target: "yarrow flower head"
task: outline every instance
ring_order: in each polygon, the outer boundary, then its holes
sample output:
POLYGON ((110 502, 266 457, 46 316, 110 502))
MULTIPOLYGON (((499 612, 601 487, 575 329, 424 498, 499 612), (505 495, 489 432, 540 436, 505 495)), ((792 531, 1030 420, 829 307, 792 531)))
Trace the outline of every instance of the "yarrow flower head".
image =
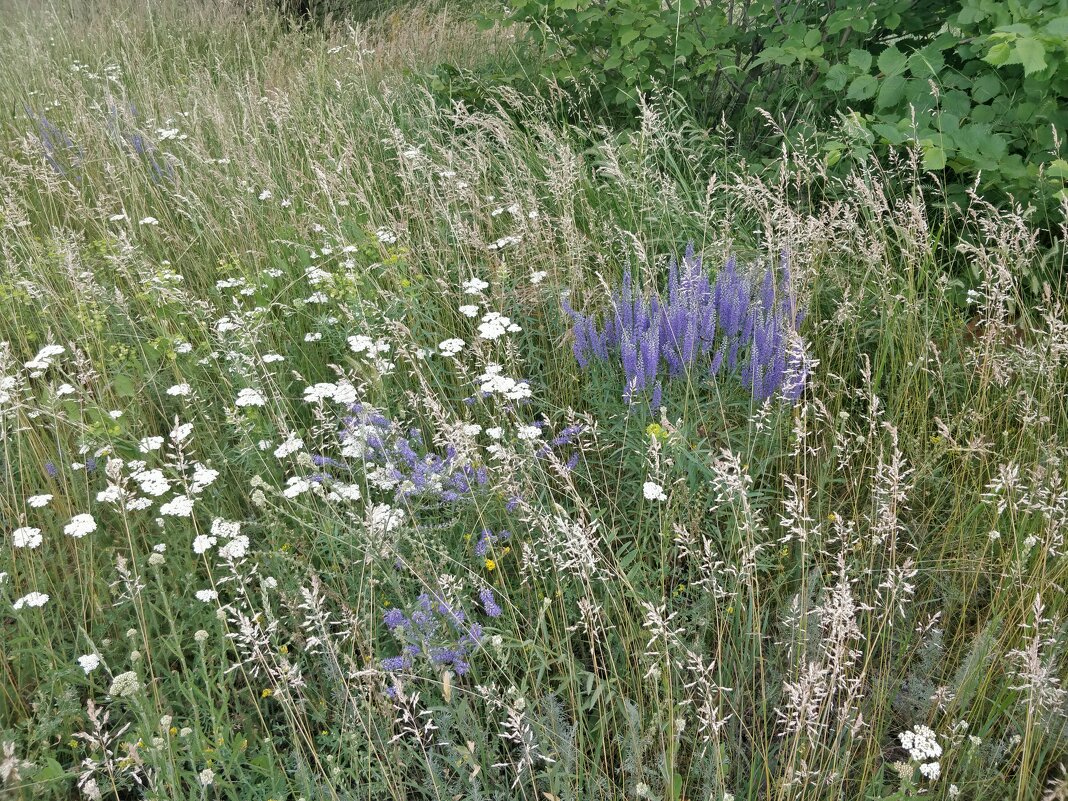
POLYGON ((251 388, 243 388, 238 394, 235 401, 235 405, 239 407, 261 407, 265 405, 265 400, 260 392, 251 388))
POLYGON ((643 494, 646 500, 667 501, 667 496, 661 486, 654 482, 648 481, 643 484, 643 494))
POLYGON ((943 750, 937 741, 937 737, 934 731, 925 725, 915 725, 912 730, 903 731, 898 736, 902 746, 909 752, 911 759, 918 762, 924 762, 940 758, 943 750))
POLYGON ((89 674, 99 666, 101 662, 100 656, 94 653, 83 655, 78 657, 78 664, 83 670, 85 674, 89 674))
POLYGON ((25 548, 34 549, 38 547, 42 544, 43 540, 40 529, 33 527, 21 527, 12 531, 12 545, 16 548, 25 548))
POLYGON ((75 538, 81 538, 91 533, 97 529, 97 523, 91 514, 80 514, 74 516, 64 528, 64 533, 75 538))
POLYGON ((44 606, 51 597, 47 594, 34 591, 27 594, 14 601, 12 606, 15 611, 20 610, 24 607, 36 608, 44 606))

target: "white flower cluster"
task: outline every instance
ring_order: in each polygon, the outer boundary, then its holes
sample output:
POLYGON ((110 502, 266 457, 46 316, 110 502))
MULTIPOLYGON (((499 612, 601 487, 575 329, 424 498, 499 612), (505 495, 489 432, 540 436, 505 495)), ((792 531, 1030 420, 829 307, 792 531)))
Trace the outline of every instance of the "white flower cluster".
POLYGON ((254 406, 261 407, 265 405, 265 400, 260 392, 251 388, 245 388, 240 390, 235 401, 235 405, 239 407, 249 407, 254 406))
POLYGON ((344 380, 337 383, 322 382, 306 387, 303 393, 304 400, 308 403, 315 403, 328 399, 341 404, 348 405, 355 403, 357 396, 355 387, 349 382, 344 380))
POLYGON ((48 345, 38 351, 36 356, 31 360, 26 362, 24 366, 35 373, 39 373, 48 369, 52 364, 55 356, 62 355, 65 351, 64 346, 54 345, 48 345))
POLYGON ((518 381, 502 374, 503 367, 494 363, 486 366, 486 371, 478 377, 481 392, 489 394, 498 394, 509 400, 517 401, 530 398, 532 393, 528 381, 518 381))
POLYGON ((451 357, 456 355, 463 350, 465 344, 464 340, 457 338, 452 338, 440 342, 438 347, 440 352, 443 357, 451 357))
POLYGON ((478 326, 481 338, 492 340, 499 338, 509 332, 514 333, 523 330, 519 325, 512 322, 510 318, 497 312, 490 312, 482 317, 482 321, 478 326))
POLYGON ((25 607, 30 607, 32 608, 44 606, 51 597, 47 594, 34 591, 29 593, 13 602, 13 609, 17 611, 25 607))
POLYGON ((942 748, 939 744, 935 732, 925 725, 920 724, 900 733, 899 737, 902 747, 908 751, 911 759, 916 762, 920 763, 919 770, 924 777, 932 782, 940 777, 940 765, 938 761, 942 754, 942 748))
POLYGON ((643 495, 646 500, 667 501, 667 496, 662 487, 654 482, 648 481, 643 484, 643 495))
POLYGON ((33 527, 21 527, 14 530, 12 534, 12 545, 16 548, 28 548, 33 549, 38 547, 42 544, 43 540, 40 529, 33 527))
POLYGON ((78 514, 73 517, 64 529, 64 533, 75 538, 81 538, 91 533, 97 529, 97 525, 91 514, 78 514))
POLYGON ((381 375, 385 375, 390 373, 396 365, 381 355, 389 352, 391 348, 390 344, 382 339, 375 340, 365 335, 355 335, 347 339, 350 349, 355 353, 367 356, 381 375))

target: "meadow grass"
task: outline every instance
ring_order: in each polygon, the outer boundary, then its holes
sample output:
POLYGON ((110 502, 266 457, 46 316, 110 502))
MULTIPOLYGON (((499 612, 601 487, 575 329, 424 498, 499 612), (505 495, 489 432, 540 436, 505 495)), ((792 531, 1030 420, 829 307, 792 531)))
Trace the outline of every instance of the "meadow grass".
POLYGON ((993 209, 977 198, 949 224, 936 181, 908 154, 834 178, 804 146, 785 150, 774 170, 752 168, 675 106, 650 104, 626 133, 580 122, 561 95, 490 88, 477 110, 434 94, 426 77, 440 63, 476 70, 521 57, 508 30, 483 30, 447 11, 409 11, 366 28, 298 29, 223 3, 5 3, 0 48, 0 424, 4 489, 0 496, 0 791, 14 798, 443 799, 1066 799, 1065 534, 1068 529, 1068 315, 1062 286, 1023 297, 1018 281, 1051 257, 1024 208, 993 209), (659 405, 640 393, 629 406, 618 354, 579 367, 566 305, 603 319, 625 271, 642 295, 664 292, 670 264, 692 244, 712 279, 731 256, 760 270, 785 258, 804 319, 794 332, 810 372, 800 399, 757 402, 737 375, 692 364, 664 383, 659 405), (958 304, 949 266, 964 260, 982 279, 958 304))

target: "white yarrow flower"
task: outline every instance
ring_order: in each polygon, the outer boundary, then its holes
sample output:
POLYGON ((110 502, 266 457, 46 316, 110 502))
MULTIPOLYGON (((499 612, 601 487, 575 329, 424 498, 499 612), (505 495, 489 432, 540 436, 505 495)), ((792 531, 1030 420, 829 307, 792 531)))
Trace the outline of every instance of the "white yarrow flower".
POLYGON ((13 605, 13 609, 17 611, 24 607, 28 607, 32 608, 41 607, 48 602, 50 595, 34 591, 27 594, 14 601, 13 605))
POLYGON ((654 482, 648 481, 643 484, 643 494, 646 500, 667 501, 667 496, 661 486, 654 482))
POLYGON ((235 405, 239 407, 247 407, 254 406, 261 407, 265 405, 265 401, 261 393, 254 389, 250 388, 245 388, 240 390, 235 401, 235 405))
POLYGON ((85 674, 88 674, 97 668, 101 662, 100 656, 94 653, 79 656, 77 660, 79 665, 83 670, 85 674))
POLYGON ((39 547, 42 543, 43 539, 39 528, 31 527, 21 527, 16 529, 12 533, 12 545, 16 548, 26 548, 33 549, 39 547))
POLYGON ((80 514, 73 517, 64 529, 64 533, 75 538, 81 538, 91 533, 97 529, 97 524, 91 514, 80 514))

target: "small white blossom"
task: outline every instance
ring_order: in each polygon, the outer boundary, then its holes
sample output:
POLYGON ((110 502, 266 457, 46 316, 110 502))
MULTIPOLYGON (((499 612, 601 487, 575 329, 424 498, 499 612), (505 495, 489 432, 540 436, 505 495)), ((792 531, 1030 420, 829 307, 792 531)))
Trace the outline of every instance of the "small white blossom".
POLYGON ((476 277, 462 283, 462 289, 465 294, 481 294, 485 289, 489 287, 488 283, 476 277))
POLYGON ((142 438, 139 443, 139 449, 141 453, 147 453, 160 449, 164 443, 164 438, 156 436, 142 438))
POLYGON ((34 549, 38 547, 42 544, 43 540, 40 529, 33 527, 21 527, 16 529, 12 533, 12 545, 16 548, 25 548, 34 549))
POLYGON ((667 496, 662 487, 654 482, 648 481, 643 484, 643 494, 646 500, 667 501, 667 496))
POLYGON ((98 667, 101 662, 100 656, 94 653, 79 656, 77 660, 79 665, 87 675, 98 667))
POLYGON ((13 610, 19 610, 25 607, 41 607, 48 602, 50 595, 34 591, 27 594, 14 601, 13 606, 13 610))
POLYGON ((200 534, 194 538, 192 547, 195 554, 199 555, 208 551, 217 541, 216 537, 203 534, 200 534))
POLYGON ((97 526, 96 522, 91 514, 80 514, 73 517, 64 529, 64 533, 75 538, 81 538, 96 530, 97 526))
POLYGON ((186 495, 178 495, 170 501, 164 504, 160 508, 160 514, 164 516, 185 517, 190 517, 193 509, 194 501, 186 495))
POLYGON ((261 407, 265 405, 265 401, 261 393, 254 389, 250 388, 245 388, 240 390, 235 401, 235 405, 239 407, 247 407, 254 406, 261 407))
POLYGON ((441 355, 445 357, 450 357, 454 356, 463 350, 465 343, 463 339, 453 338, 442 341, 438 346, 441 355))

